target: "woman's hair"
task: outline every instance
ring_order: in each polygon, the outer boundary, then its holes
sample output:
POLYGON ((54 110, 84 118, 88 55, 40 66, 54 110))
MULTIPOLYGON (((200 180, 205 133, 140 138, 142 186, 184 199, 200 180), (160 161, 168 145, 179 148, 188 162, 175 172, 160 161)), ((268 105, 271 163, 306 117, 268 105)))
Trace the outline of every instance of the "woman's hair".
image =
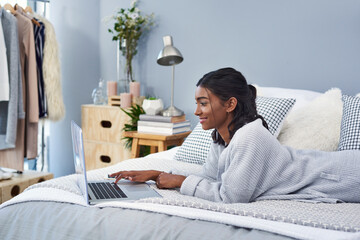
MULTIPOLYGON (((246 124, 260 118, 262 121, 264 127, 269 128, 263 117, 258 114, 256 108, 256 89, 253 85, 248 85, 244 76, 238 71, 232 68, 224 68, 207 73, 200 79, 196 85, 208 89, 221 100, 225 102, 234 96, 237 100, 237 105, 233 111, 234 117, 228 126, 229 134, 230 132, 230 140, 237 130, 246 124)), ((224 141, 215 129, 212 133, 212 137, 215 143, 225 145, 224 141)))

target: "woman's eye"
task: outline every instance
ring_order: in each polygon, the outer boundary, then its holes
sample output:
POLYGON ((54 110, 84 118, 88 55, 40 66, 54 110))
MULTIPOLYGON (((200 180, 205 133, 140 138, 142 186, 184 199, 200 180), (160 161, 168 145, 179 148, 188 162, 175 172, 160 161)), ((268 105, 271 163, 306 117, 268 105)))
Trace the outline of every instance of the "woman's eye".
POLYGON ((202 106, 206 106, 207 103, 203 102, 200 102, 201 107, 202 106))

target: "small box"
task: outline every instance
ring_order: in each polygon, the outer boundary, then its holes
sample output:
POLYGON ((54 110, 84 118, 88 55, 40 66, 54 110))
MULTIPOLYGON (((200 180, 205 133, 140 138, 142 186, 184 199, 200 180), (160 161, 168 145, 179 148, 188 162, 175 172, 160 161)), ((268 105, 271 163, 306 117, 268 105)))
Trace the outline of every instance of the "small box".
POLYGON ((113 96, 109 96, 108 99, 108 105, 111 106, 115 106, 119 107, 121 106, 120 103, 120 97, 119 95, 115 95, 113 96))

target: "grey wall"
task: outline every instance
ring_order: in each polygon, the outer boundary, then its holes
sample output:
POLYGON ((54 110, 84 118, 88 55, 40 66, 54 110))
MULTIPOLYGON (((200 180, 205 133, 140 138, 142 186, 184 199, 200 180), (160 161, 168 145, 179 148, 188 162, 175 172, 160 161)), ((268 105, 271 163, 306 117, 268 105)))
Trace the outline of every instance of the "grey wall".
POLYGON ((99 39, 99 1, 95 0, 80 1, 64 0, 55 0, 51 1, 50 20, 54 26, 59 44, 62 75, 62 89, 66 111, 66 115, 64 119, 50 125, 49 169, 57 177, 73 173, 74 171, 72 148, 70 130, 70 121, 73 120, 81 125, 81 105, 90 103, 92 90, 95 86, 100 76, 99 39))
MULTIPOLYGON (((185 60, 176 67, 175 92, 175 105, 184 111, 194 126, 197 120, 193 115, 195 83, 207 72, 226 66, 231 66, 241 71, 250 83, 255 83, 261 86, 270 86, 305 89, 324 92, 332 87, 340 87, 344 93, 353 95, 360 92, 360 34, 359 21, 360 1, 356 0, 295 0, 230 0, 224 1, 212 0, 184 1, 164 0, 144 0, 140 2, 140 9, 146 13, 155 12, 157 25, 148 35, 145 43, 140 44, 139 53, 134 60, 135 77, 142 85, 142 94, 159 96, 168 105, 170 101, 171 68, 157 65, 156 58, 163 46, 162 37, 169 34, 173 36, 174 44, 183 54, 185 60)), ((81 122, 81 104, 91 103, 90 93, 97 83, 100 76, 108 80, 116 80, 116 46, 107 30, 113 23, 106 24, 103 19, 112 14, 118 7, 128 7, 131 0, 123 1, 108 0, 104 1, 89 0, 66 1, 62 0, 51 0, 51 19, 56 29, 61 50, 62 58, 63 86, 67 115, 64 121, 51 125, 50 169, 57 176, 65 175, 73 171, 70 132, 69 128, 71 119, 81 122)))

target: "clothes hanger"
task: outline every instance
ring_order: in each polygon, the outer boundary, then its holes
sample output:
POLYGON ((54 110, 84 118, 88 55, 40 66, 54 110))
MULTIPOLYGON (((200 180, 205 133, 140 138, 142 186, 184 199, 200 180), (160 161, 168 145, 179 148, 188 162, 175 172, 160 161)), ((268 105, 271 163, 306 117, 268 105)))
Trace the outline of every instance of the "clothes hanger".
MULTIPOLYGON (((27 17, 31 20, 33 24, 35 24, 40 27, 41 26, 39 22, 35 19, 34 18, 27 15, 27 17)), ((25 11, 24 10, 20 5, 16 4, 15 5, 15 10, 20 9, 21 11, 25 11)))
POLYGON ((23 10, 27 13, 33 13, 33 11, 31 7, 29 6, 25 6, 27 7, 23 10))
POLYGON ((9 11, 13 14, 17 13, 16 12, 14 8, 8 3, 7 2, 4 6, 4 10, 5 9, 9 11))

